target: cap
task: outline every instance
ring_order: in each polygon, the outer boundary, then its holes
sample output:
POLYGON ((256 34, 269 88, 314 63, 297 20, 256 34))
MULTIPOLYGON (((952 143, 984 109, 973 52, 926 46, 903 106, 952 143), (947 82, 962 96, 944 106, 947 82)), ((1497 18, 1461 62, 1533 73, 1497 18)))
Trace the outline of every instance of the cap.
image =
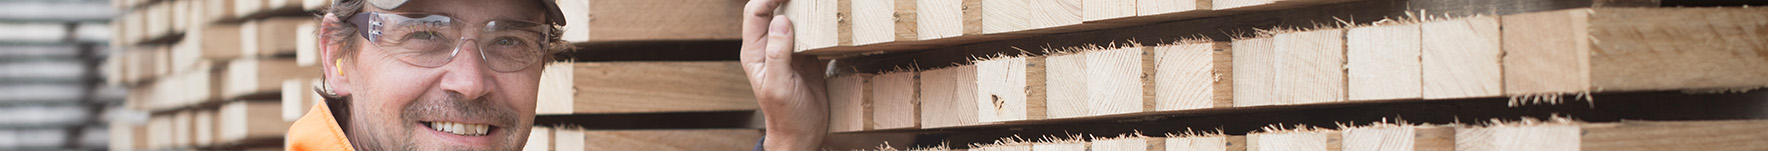
MULTIPOLYGON (((558 6, 554 0, 539 0, 547 10, 546 19, 547 19, 546 23, 556 25, 563 26, 566 22, 558 6)), ((385 10, 392 10, 412 0, 366 0, 369 5, 385 10)), ((346 1, 351 1, 349 0, 335 0, 333 4, 341 4, 346 1)))

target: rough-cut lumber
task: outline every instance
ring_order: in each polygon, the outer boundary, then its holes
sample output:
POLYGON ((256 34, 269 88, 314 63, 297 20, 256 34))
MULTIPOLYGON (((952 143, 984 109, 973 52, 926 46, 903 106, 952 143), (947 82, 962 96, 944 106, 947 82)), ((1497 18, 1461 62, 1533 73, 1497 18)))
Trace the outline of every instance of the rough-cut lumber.
POLYGON ((1033 150, 1033 146, 1031 143, 1017 142, 1011 142, 1009 143, 1000 143, 980 145, 973 145, 970 150, 979 151, 1029 151, 1033 150))
MULTIPOLYGON (((931 40, 943 43, 964 43, 1003 38, 1011 36, 985 34, 985 29, 988 15, 985 15, 985 10, 990 8, 984 6, 983 0, 917 0, 916 5, 916 27, 919 40, 931 40)), ((993 21, 1000 21, 1005 18, 998 18, 993 21)))
POLYGON ((920 72, 920 90, 921 128, 937 128, 975 125, 979 123, 978 114, 977 88, 976 65, 962 65, 951 67, 927 70, 920 72))
MULTIPOLYGON (((744 1, 712 0, 565 0, 558 3, 568 22, 563 39, 575 43, 596 43, 646 41, 729 40, 739 40, 741 32, 740 24, 744 1)), ((795 27, 803 27, 807 24, 796 24, 795 27)), ((797 17, 792 17, 793 21, 802 20, 797 17)), ((808 30, 794 30, 802 33, 808 30)))
POLYGON ((1095 151, 1164 151, 1169 150, 1167 147, 1165 138, 1133 136, 1131 137, 1109 138, 1096 139, 1090 142, 1090 150, 1095 151))
POLYGON ((849 5, 851 29, 842 29, 846 32, 850 32, 852 37, 851 45, 867 45, 894 42, 904 42, 917 40, 916 31, 916 0, 849 0, 853 4, 849 5))
POLYGON ((1421 59, 1423 76, 1422 90, 1424 99, 1442 99, 1484 97, 1493 97, 1502 95, 1502 75, 1499 58, 1503 55, 1500 46, 1499 17, 1472 17, 1467 18, 1421 23, 1422 35, 1422 55, 1421 59))
POLYGON ((566 127, 564 128, 555 128, 552 141, 553 146, 552 150, 559 151, 585 151, 588 144, 584 143, 571 143, 574 142, 585 142, 586 136, 585 130, 566 127))
POLYGON ((1319 29, 1315 30, 1276 34, 1273 38, 1275 47, 1277 67, 1276 81, 1280 92, 1276 94, 1284 104, 1303 104, 1329 102, 1337 102, 1345 100, 1345 71, 1343 66, 1346 58, 1344 48, 1344 29, 1319 29))
POLYGON ((1152 110, 1154 105, 1154 64, 1153 53, 1148 52, 1150 48, 1134 44, 1129 46, 1119 47, 1114 46, 1095 51, 1084 52, 1086 64, 1085 70, 1088 115, 1107 115, 1142 112, 1152 110))
POLYGON ((1455 151, 1455 131, 1453 127, 1439 126, 1382 125, 1378 126, 1355 127, 1346 129, 1341 133, 1343 139, 1342 146, 1344 151, 1455 151))
POLYGON ((327 8, 331 5, 333 0, 300 0, 302 4, 301 5, 302 9, 305 10, 311 11, 320 10, 327 8))
POLYGON ((1634 91, 1706 88, 1760 87, 1768 84, 1768 56, 1768 48, 1763 47, 1768 39, 1768 32, 1756 32, 1768 24, 1759 21, 1768 19, 1768 9, 1756 8, 1599 8, 1595 9, 1577 9, 1501 16, 1503 49, 1504 93, 1511 95, 1546 94, 1599 91, 1634 91))
POLYGON ((1075 140, 1073 141, 1064 141, 1046 142, 1032 143, 1031 147, 1031 151, 1088 151, 1088 142, 1075 140))
POLYGON ((1416 99, 1421 98, 1422 92, 1421 61, 1420 29, 1418 24, 1391 24, 1349 28, 1346 32, 1345 48, 1347 80, 1347 99, 1354 101, 1416 99))
MULTIPOLYGON (((754 147, 755 143, 763 136, 760 130, 752 129, 700 129, 696 130, 597 130, 575 131, 562 131, 560 132, 581 132, 581 141, 570 141, 562 139, 556 141, 558 145, 581 143, 584 151, 634 151, 638 150, 653 151, 693 151, 716 150, 746 150, 754 147)), ((559 148, 556 150, 567 150, 567 148, 559 148)))
POLYGON ((244 143, 248 141, 276 140, 284 136, 292 122, 285 121, 280 119, 280 103, 273 101, 242 100, 230 102, 222 105, 218 111, 217 127, 216 138, 217 144, 227 144, 244 143))
POLYGON ((1759 130, 1768 127, 1768 121, 1758 120, 1727 120, 1725 121, 1626 121, 1614 123, 1521 123, 1503 124, 1481 127, 1458 127, 1455 131, 1456 150, 1467 151, 1520 150, 1561 151, 1590 150, 1618 151, 1639 150, 1719 150, 1724 151, 1739 150, 1759 150, 1768 149, 1768 145, 1753 142, 1768 138, 1768 134, 1759 130))
POLYGON ((172 117, 169 115, 162 115, 158 116, 151 116, 146 127, 147 132, 146 147, 149 148, 167 148, 172 147, 174 138, 173 137, 174 130, 172 117))
POLYGON ((552 141, 554 133, 552 128, 542 127, 537 126, 532 128, 522 150, 525 151, 549 151, 553 150, 552 145, 553 147, 554 142, 552 141))
POLYGON ((1084 0, 1084 17, 1088 22, 1114 19, 1118 19, 1137 16, 1138 12, 1137 8, 1138 1, 1145 1, 1143 0, 1084 0))
MULTIPOLYGON (((569 83, 571 87, 562 89, 560 85, 547 85, 542 89, 569 90, 564 92, 548 90, 537 95, 545 98, 537 101, 550 106, 540 106, 536 112, 555 113, 625 113, 758 110, 759 108, 746 76, 736 61, 680 61, 678 62, 591 62, 570 64, 570 78, 550 78, 561 77, 559 72, 543 71, 543 83, 569 83), (570 80, 568 81, 548 81, 550 80, 570 80)), ((551 65, 548 70, 568 71, 561 65, 551 65)))
POLYGON ((317 34, 319 24, 315 23, 313 24, 301 24, 296 27, 295 31, 296 35, 295 40, 296 45, 295 53, 296 65, 304 67, 319 65, 321 56, 317 34))
POLYGON ((231 16, 225 16, 225 18, 245 18, 255 13, 265 10, 266 5, 266 1, 260 0, 249 0, 245 1, 231 0, 227 1, 235 1, 230 4, 234 4, 233 5, 230 10, 232 10, 231 16))
POLYGON ((236 14, 236 0, 201 0, 206 2, 203 2, 201 8, 204 13, 198 14, 203 16, 199 23, 211 23, 219 20, 233 18, 237 18, 236 14))
POLYGON ((1046 107, 1047 105, 1046 115, 1050 118, 1069 118, 1087 116, 1089 112, 1087 98, 1086 82, 1088 79, 1085 74, 1086 60, 1086 53, 1069 53, 1067 54, 1055 54, 1044 57, 1045 69, 1046 107))
POLYGON ((979 122, 998 122, 1045 119, 1045 102, 1043 102, 1042 73, 1041 59, 1022 57, 1000 57, 976 61, 975 64, 977 97, 974 101, 978 104, 977 109, 979 122), (1034 76, 1040 78, 1029 78, 1034 76))
POLYGON ((1083 0, 981 0, 983 32, 987 34, 1002 33, 1029 34, 1044 34, 1071 31, 1075 29, 1061 29, 1061 27, 1080 25, 1083 20, 1083 0))
POLYGON ((243 59, 230 61, 225 73, 220 99, 233 100, 242 97, 250 97, 263 94, 281 92, 283 83, 283 80, 306 77, 308 78, 319 76, 319 70, 315 67, 297 67, 292 59, 243 59))
POLYGON ((1245 136, 1200 136, 1178 137, 1171 137, 1165 138, 1165 148, 1170 151, 1178 150, 1179 151, 1244 151, 1247 149, 1246 138, 1245 136))
POLYGON ((1337 151, 1341 149, 1341 139, 1340 132, 1329 130, 1287 130, 1280 132, 1272 132, 1254 133, 1246 135, 1248 151, 1337 151))
POLYGON ((870 90, 873 110, 868 125, 876 130, 916 128, 920 126, 920 97, 918 72, 908 71, 894 72, 880 74, 871 78, 872 87, 870 90))
POLYGON ((176 60, 174 60, 182 63, 174 63, 174 65, 187 67, 192 66, 200 60, 226 60, 240 57, 240 51, 236 50, 240 48, 241 36, 239 25, 229 24, 204 25, 200 30, 191 30, 185 34, 185 40, 178 43, 186 47, 180 51, 173 54, 176 60))
POLYGON ((249 21, 240 26, 240 35, 239 54, 244 57, 265 57, 283 55, 294 55, 297 49, 297 35, 314 33, 298 33, 297 28, 304 24, 315 24, 316 18, 302 16, 304 17, 286 17, 270 18, 261 20, 249 21))
POLYGON ((537 104, 536 113, 541 115, 550 114, 571 114, 574 103, 574 96, 576 91, 574 87, 575 83, 574 76, 575 64, 568 62, 551 62, 544 66, 537 91, 537 104))
POLYGON ((298 119, 307 112, 309 107, 315 105, 319 98, 311 98, 317 92, 312 91, 312 83, 319 80, 303 78, 284 79, 281 85, 280 100, 282 109, 281 116, 283 120, 292 122, 298 119))
POLYGON ((840 19, 842 15, 839 11, 843 10, 838 3, 843 3, 844 0, 806 0, 804 1, 790 1, 786 3, 783 9, 786 17, 791 18, 795 42, 795 52, 803 52, 807 50, 819 49, 840 46, 845 42, 840 35, 840 19))
POLYGON ((869 130, 868 119, 869 115, 873 111, 870 104, 870 94, 868 88, 872 87, 868 81, 871 75, 867 74, 852 74, 848 75, 836 76, 825 80, 829 104, 830 127, 828 132, 852 132, 856 131, 869 130))
POLYGON ((1159 45, 1152 47, 1155 72, 1152 76, 1154 83, 1155 106, 1153 110, 1160 111, 1167 111, 1227 107, 1232 107, 1232 53, 1228 42, 1212 42, 1201 41, 1197 42, 1183 42, 1159 45))
POLYGON ((1348 1, 1352 0, 1212 0, 1212 8, 1218 10, 1241 11, 1256 11, 1280 9, 1301 7, 1309 5, 1316 5, 1326 3, 1348 1))
POLYGON ((197 146, 211 146, 216 144, 216 127, 218 122, 216 117, 217 115, 215 110, 192 110, 192 130, 191 132, 193 144, 197 146))
POLYGON ((1232 40, 1233 54, 1233 65, 1232 72, 1234 93, 1233 97, 1234 107, 1273 105, 1281 104, 1277 94, 1282 91, 1277 88, 1277 68, 1274 41, 1271 37, 1253 37, 1232 40))
POLYGON ((193 135, 194 125, 193 113, 188 111, 178 112, 172 114, 173 129, 171 134, 173 139, 173 146, 180 148, 185 148, 195 146, 193 135))
POLYGON ((1168 18, 1188 16, 1203 16, 1210 13, 1209 11, 1213 7, 1212 0, 1136 0, 1136 15, 1145 18, 1168 18))

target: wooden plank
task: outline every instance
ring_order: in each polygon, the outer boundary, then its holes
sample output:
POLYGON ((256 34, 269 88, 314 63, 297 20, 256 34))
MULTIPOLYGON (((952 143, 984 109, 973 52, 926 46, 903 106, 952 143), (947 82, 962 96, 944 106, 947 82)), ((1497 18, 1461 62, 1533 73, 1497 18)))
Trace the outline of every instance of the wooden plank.
POLYGON ((848 41, 843 41, 840 36, 840 19, 842 14, 838 11, 844 10, 838 4, 848 0, 806 0, 804 1, 787 1, 783 9, 784 15, 792 21, 792 30, 794 34, 795 52, 804 52, 807 50, 819 49, 839 46, 848 41))
POLYGON ((1234 93, 1233 97, 1234 107, 1273 105, 1281 104, 1277 95, 1281 90, 1276 88, 1277 84, 1276 80, 1278 69, 1275 63, 1276 55, 1274 41, 1271 37, 1249 37, 1251 38, 1234 39, 1231 44, 1234 49, 1232 72, 1234 93))
POLYGON ((292 123, 280 119, 280 103, 275 101, 263 101, 245 100, 229 102, 220 106, 218 113, 216 138, 217 144, 235 144, 248 143, 255 141, 275 140, 283 137, 292 123))
POLYGON ((1457 151, 1510 151, 1519 150, 1542 151, 1575 151, 1580 149, 1579 125, 1564 123, 1548 124, 1514 125, 1479 127, 1464 127, 1456 128, 1455 138, 1457 151))
POLYGON ((1305 104, 1344 101, 1346 96, 1345 89, 1345 71, 1343 66, 1345 61, 1344 29, 1318 29, 1317 30, 1282 33, 1273 36, 1278 72, 1276 76, 1277 87, 1280 93, 1276 93, 1281 101, 1285 104, 1305 104))
POLYGON ((299 24, 295 30, 295 48, 294 56, 297 66, 306 67, 317 65, 324 61, 320 61, 321 56, 319 40, 317 32, 319 24, 317 23, 312 23, 310 24, 299 24))
POLYGON ((984 33, 1041 34, 1047 34, 1076 31, 1081 29, 1070 29, 1065 27, 1081 25, 1084 20, 1083 0, 983 0, 982 9, 983 13, 984 33))
MULTIPOLYGON (((230 61, 225 73, 220 99, 232 100, 247 97, 260 97, 257 95, 265 95, 282 92, 283 80, 290 79, 317 77, 320 73, 316 67, 300 67, 296 66, 293 59, 243 59, 230 61)), ((281 95, 275 96, 263 96, 269 98, 277 98, 281 95)))
POLYGON ((1229 42, 1190 41, 1158 45, 1152 47, 1155 71, 1153 75, 1155 102, 1154 111, 1168 111, 1226 107, 1232 107, 1233 84, 1232 65, 1232 53, 1229 49, 1229 42))
MULTIPOLYGON (((659 151, 691 151, 714 150, 746 150, 753 147, 763 136, 761 131, 753 129, 698 129, 696 130, 616 130, 612 131, 594 130, 582 131, 582 142, 585 151, 629 151, 636 150, 659 151)), ((575 143, 561 139, 559 144, 575 143)), ((568 150, 563 147, 557 150, 568 150)))
POLYGON ((1759 130, 1768 127, 1768 121, 1760 120, 1731 120, 1729 121, 1626 121, 1615 123, 1587 124, 1581 127, 1582 131, 1578 135, 1581 150, 1637 151, 1656 150, 1697 150, 1720 151, 1768 150, 1768 144, 1755 143, 1760 140, 1768 139, 1768 134, 1759 130))
MULTIPOLYGON (((567 89, 561 89, 559 85, 543 86, 549 89, 562 90, 569 92, 547 91, 538 95, 546 98, 538 101, 551 105, 537 108, 537 112, 544 111, 548 113, 638 113, 661 112, 722 111, 755 110, 759 109, 747 78, 736 61, 677 61, 675 62, 592 62, 571 64, 569 83, 573 84, 567 89)), ((559 81, 564 78, 553 79, 561 72, 552 72, 547 76, 543 76, 543 80, 559 81)), ((561 65, 552 65, 549 70, 558 69, 564 70, 561 65)))
POLYGON ((1087 151, 1089 146, 1089 142, 1082 141, 1076 140, 1070 141, 1058 141, 1044 142, 1032 143, 1031 148, 1032 151, 1087 151))
POLYGON ((545 65, 540 78, 539 88, 537 90, 537 104, 536 113, 541 115, 552 114, 571 114, 574 103, 575 89, 574 74, 575 64, 568 62, 552 62, 545 65))
POLYGON ((172 116, 168 115, 162 115, 158 116, 151 116, 146 127, 145 125, 147 131, 146 148, 161 149, 173 147, 174 141, 173 134, 174 132, 172 116))
POLYGON ((196 144, 193 137, 194 135, 194 117, 193 112, 186 111, 182 112, 178 112, 171 114, 172 122, 172 132, 169 134, 172 135, 172 148, 193 148, 196 144))
POLYGON ((920 90, 921 128, 940 128, 975 125, 979 124, 978 107, 976 84, 976 65, 961 65, 952 67, 921 71, 920 76, 920 90))
MULTIPOLYGON (((724 40, 740 40, 740 24, 744 1, 712 0, 562 0, 558 3, 568 22, 563 39, 575 43, 597 43, 620 42, 655 41, 724 40)), ((796 24, 801 28, 808 24, 796 24)), ((802 20, 798 16, 792 20, 802 20)), ((798 43, 810 42, 802 40, 798 43)))
POLYGON ((1176 150, 1181 151, 1245 151, 1247 148, 1246 137, 1242 136, 1234 136, 1219 135, 1215 136, 1198 136, 1176 137, 1171 137, 1165 138, 1165 148, 1170 151, 1176 150))
POLYGON ((1089 114, 1087 88, 1087 78, 1085 73, 1087 53, 1059 53, 1049 55, 1044 57, 1045 62, 1046 106, 1047 104, 1046 115, 1050 118, 1070 118, 1086 116, 1089 114))
POLYGON ((1336 151, 1341 150, 1341 144, 1342 138, 1339 131, 1327 130, 1284 130, 1279 132, 1263 132, 1247 134, 1246 138, 1248 143, 1247 148, 1248 151, 1336 151))
POLYGON ((1032 62, 1032 58, 1013 56, 1005 56, 975 61, 975 73, 977 98, 973 100, 977 104, 978 120, 983 123, 1045 119, 1045 103, 1042 98, 1043 91, 1041 77, 1042 66, 1032 62), (1036 76, 1040 78, 1028 78, 1036 76), (1040 87, 1031 86, 1036 85, 1040 87))
POLYGON ((571 143, 574 142, 586 142, 585 130, 567 127, 562 128, 555 128, 553 135, 554 139, 552 139, 554 147, 552 150, 559 151, 585 151, 589 143, 571 143))
POLYGON ((522 149, 524 151, 550 151, 554 149, 552 147, 554 143, 552 140, 554 137, 553 135, 554 133, 552 128, 544 127, 533 127, 528 136, 522 149))
POLYGON ((236 13, 236 0, 201 0, 205 1, 200 9, 203 9, 203 20, 198 21, 202 23, 210 23, 225 19, 233 18, 237 18, 236 13))
POLYGON ((1499 17, 1472 17, 1457 19, 1427 22, 1420 25, 1422 32, 1422 48, 1423 81, 1422 89, 1424 99, 1442 99, 1484 97, 1494 97, 1502 95, 1502 73, 1499 59, 1503 55, 1500 46, 1499 17))
POLYGON ((1768 35, 1762 32, 1750 32, 1768 23, 1738 21, 1768 19, 1764 14, 1768 9, 1756 8, 1599 8, 1567 10, 1511 15, 1501 17, 1503 48, 1504 92, 1509 95, 1550 94, 1602 91, 1636 91, 1702 88, 1724 88, 1757 87, 1768 85, 1768 57, 1739 54, 1768 54, 1768 49, 1761 48, 1768 35))
POLYGON ((192 128, 191 132, 192 138, 192 142, 195 146, 206 147, 212 146, 216 144, 216 127, 217 125, 216 110, 203 109, 205 110, 192 110, 192 128))
POLYGON ((1134 43, 1127 46, 1109 46, 1097 51, 1084 51, 1086 64, 1085 70, 1088 115, 1092 116, 1121 114, 1151 111, 1154 107, 1154 65, 1153 53, 1147 52, 1151 49, 1134 43))
POLYGON ((1213 5, 1212 0, 1136 0, 1136 15, 1140 18, 1171 18, 1194 17, 1200 17, 1213 15, 1222 13, 1211 12, 1213 5))
POLYGON ((1085 0, 1084 9, 1084 18, 1089 22, 1124 18, 1137 16, 1138 12, 1137 8, 1141 7, 1137 5, 1139 0, 1085 0))
POLYGON ((910 71, 900 71, 880 74, 869 79, 873 83, 871 91, 874 111, 868 125, 875 130, 898 129, 911 129, 920 127, 920 97, 918 72, 910 71))
POLYGON ((302 4, 301 3, 301 7, 304 9, 302 10, 313 11, 322 10, 326 8, 328 8, 333 4, 330 2, 334 0, 300 0, 302 4))
POLYGON ((297 35, 314 33, 298 33, 297 28, 304 24, 316 24, 315 19, 311 17, 279 17, 245 22, 240 28, 241 42, 239 50, 242 57, 268 57, 290 55, 294 55, 299 44, 295 41, 297 35))
POLYGON ((843 29, 852 34, 851 45, 868 45, 895 42, 904 42, 917 40, 916 29, 916 0, 850 0, 851 4, 847 10, 851 10, 850 18, 851 24, 851 29, 843 29), (880 7, 882 6, 893 6, 891 7, 880 7))
POLYGON ((232 13, 228 16, 223 17, 225 18, 246 18, 255 13, 265 10, 266 5, 266 1, 242 1, 228 0, 232 1, 233 7, 231 7, 232 13))
POLYGON ((1108 138, 1100 139, 1096 139, 1090 142, 1090 150, 1095 151, 1167 151, 1166 138, 1137 136, 1131 136, 1129 137, 1108 138))
POLYGON ((870 129, 869 118, 872 111, 871 104, 870 84, 867 80, 872 76, 867 74, 851 74, 832 77, 826 80, 829 105, 830 127, 828 132, 850 132, 868 130, 870 129))
POLYGON ((308 98, 317 92, 312 91, 313 85, 308 82, 317 80, 303 78, 284 79, 281 84, 280 98, 281 108, 280 117, 285 121, 293 122, 299 119, 308 112, 309 106, 314 105, 317 98, 308 98))
POLYGON ((1354 127, 1345 129, 1342 134, 1343 140, 1342 145, 1344 151, 1455 151, 1455 134, 1454 127, 1440 126, 1385 125, 1370 126, 1354 127))
POLYGON ((1347 99, 1353 101, 1418 99, 1422 97, 1422 66, 1420 61, 1421 53, 1420 28, 1418 24, 1388 24, 1349 28, 1346 32, 1346 53, 1347 99))
POLYGON ((988 35, 984 28, 987 16, 984 11, 988 7, 984 7, 983 0, 917 0, 916 15, 917 35, 920 40, 927 41, 932 40, 944 44, 953 44, 983 41, 1014 37, 1005 35, 988 35))
POLYGON ((1000 143, 996 142, 998 143, 992 144, 972 145, 972 148, 969 150, 984 151, 1029 151, 1033 150, 1033 145, 1030 143, 1018 142, 1004 143, 1000 143))

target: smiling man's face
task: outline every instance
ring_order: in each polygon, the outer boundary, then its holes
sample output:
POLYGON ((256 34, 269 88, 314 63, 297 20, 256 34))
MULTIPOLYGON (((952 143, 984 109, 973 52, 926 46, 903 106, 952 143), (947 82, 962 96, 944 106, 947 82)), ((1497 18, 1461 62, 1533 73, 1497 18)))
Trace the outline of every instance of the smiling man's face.
MULTIPOLYGON (((435 67, 418 66, 401 60, 399 56, 360 37, 352 37, 357 44, 356 51, 336 66, 342 75, 328 75, 328 82, 341 83, 342 95, 349 97, 346 131, 352 144, 361 149, 374 150, 519 150, 524 143, 532 125, 536 104, 536 93, 539 76, 542 68, 539 62, 514 71, 496 71, 482 57, 479 48, 470 43, 492 39, 484 37, 457 42, 458 52, 448 63, 435 67)), ((470 38, 476 37, 489 20, 514 20, 544 23, 545 13, 541 3, 528 0, 413 0, 393 10, 384 10, 365 6, 364 12, 431 14, 451 17, 465 27, 454 31, 470 38)), ((458 37, 440 37, 451 39, 462 39, 458 37)))

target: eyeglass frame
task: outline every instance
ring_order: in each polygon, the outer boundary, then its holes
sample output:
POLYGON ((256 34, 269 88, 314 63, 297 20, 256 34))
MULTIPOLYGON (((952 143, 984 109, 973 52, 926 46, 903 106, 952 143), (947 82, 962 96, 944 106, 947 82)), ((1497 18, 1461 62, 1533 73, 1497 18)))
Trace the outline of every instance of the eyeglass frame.
MULTIPOLYGON (((371 19, 379 16, 377 15, 397 15, 403 17, 403 15, 421 15, 426 16, 420 18, 441 17, 450 22, 454 20, 460 20, 450 16, 435 14, 407 13, 369 12, 362 12, 351 16, 345 22, 353 25, 356 29, 357 35, 367 40, 369 45, 373 45, 378 48, 385 49, 376 42, 379 38, 379 28, 384 26, 379 21, 371 19)), ((541 31, 534 31, 539 33, 543 36, 533 42, 537 45, 536 57, 545 57, 552 50, 548 50, 553 41, 556 37, 556 28, 546 28, 541 31)), ((446 60, 436 65, 430 66, 423 65, 402 59, 401 62, 420 67, 433 68, 444 66, 452 62, 453 58, 459 54, 461 43, 454 43, 446 60)), ((558 26, 556 25, 527 21, 515 20, 494 20, 487 22, 488 26, 482 28, 492 28, 499 22, 515 22, 546 26, 558 26)), ((539 59, 531 63, 526 63, 520 68, 511 69, 507 71, 495 69, 497 67, 490 67, 493 71, 502 72, 513 72, 527 69, 532 67, 536 64, 543 63, 545 59, 539 59)), ((481 61, 491 62, 483 50, 479 50, 481 61)), ((464 41, 469 38, 463 35, 458 40, 464 41)), ((478 43, 473 45, 478 48, 478 43)), ((478 37, 471 38, 477 40, 478 37)))

